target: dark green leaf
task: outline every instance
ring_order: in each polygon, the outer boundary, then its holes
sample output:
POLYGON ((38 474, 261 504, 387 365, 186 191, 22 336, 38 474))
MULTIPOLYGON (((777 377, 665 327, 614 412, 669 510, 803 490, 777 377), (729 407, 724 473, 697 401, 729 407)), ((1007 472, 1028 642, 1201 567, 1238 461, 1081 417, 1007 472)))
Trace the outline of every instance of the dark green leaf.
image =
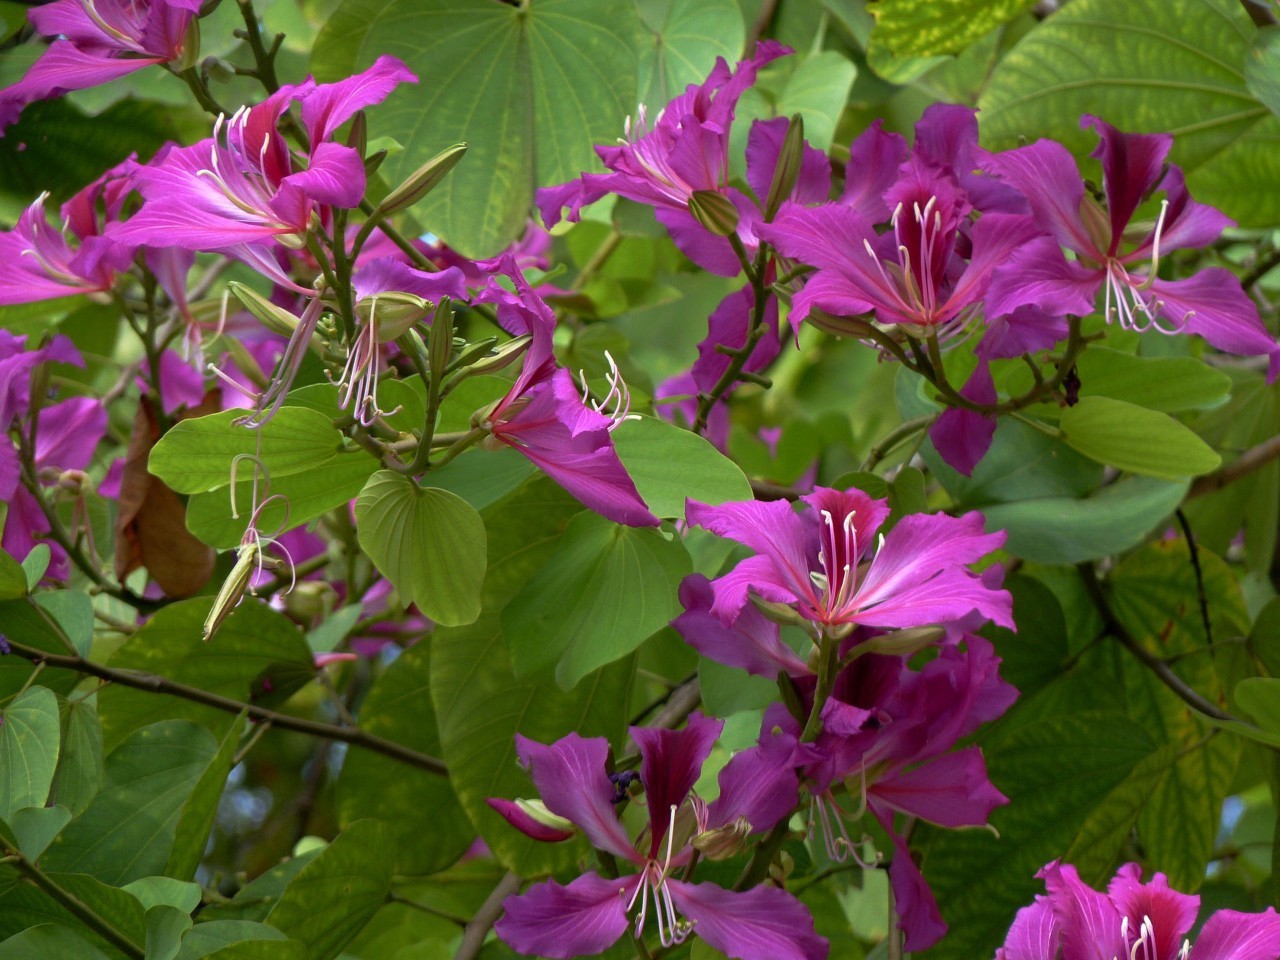
POLYGON ((868 7, 877 19, 871 39, 898 56, 912 56, 921 57, 959 53, 998 26, 1016 17, 1034 4, 1034 0, 952 0, 943 4, 933 0, 877 0, 868 7))
MULTIPOLYGON (((49 879, 66 893, 79 900, 123 936, 141 947, 145 941, 144 910, 135 897, 120 889, 83 874, 60 874, 45 870, 49 879)), ((123 954, 89 929, 49 895, 35 886, 20 884, 0 896, 0 937, 11 936, 24 928, 50 922, 69 927, 111 958, 121 958, 123 954)))
POLYGON ((64 590, 37 594, 31 599, 52 617, 63 634, 81 656, 88 656, 93 637, 94 618, 92 600, 88 594, 77 591, 64 590))
POLYGON ((16 811, 8 817, 8 823, 18 841, 18 848, 26 859, 33 862, 37 860, 71 819, 71 812, 60 805, 49 807, 29 807, 16 811))
POLYGON ((26 573, 22 565, 6 552, 0 551, 0 600, 10 600, 25 597, 28 591, 28 581, 26 573))
POLYGON ((518 678, 558 665, 555 678, 567 690, 592 671, 632 652, 649 636, 682 612, 675 592, 682 577, 692 571, 692 563, 679 540, 667 540, 655 530, 620 526, 588 511, 573 518, 554 554, 502 611, 502 624, 518 678))
MULTIPOLYGON (((339 822, 345 826, 374 812, 389 822, 395 836, 393 865, 397 875, 426 875, 445 869, 472 843, 474 832, 455 795, 447 778, 414 769, 370 751, 352 751, 346 756, 336 787, 339 822)), ((434 757, 442 752, 430 695, 429 668, 430 645, 422 642, 404 651, 375 683, 360 711, 360 729, 434 757)))
POLYGON ((390 471, 378 471, 368 482, 356 500, 355 511, 360 545, 378 568, 396 587, 405 603, 416 603, 422 613, 444 626, 472 623, 480 614, 480 594, 485 574, 487 550, 483 521, 473 507, 456 494, 437 488, 420 488, 406 477, 390 471))
POLYGON ((361 928, 384 901, 390 891, 394 851, 394 836, 386 824, 378 820, 366 819, 351 824, 295 876, 267 916, 268 922, 289 936, 305 943, 309 960, 331 960, 361 928))
POLYGON ((1245 81, 1250 93, 1276 115, 1280 115, 1280 26, 1272 25, 1258 29, 1250 44, 1244 70, 1245 81))
POLYGON ((171 851, 184 804, 218 750, 216 742, 207 730, 183 720, 168 720, 139 729, 106 758, 103 788, 86 811, 62 832, 44 856, 42 863, 47 870, 89 874, 108 883, 118 884, 162 873, 171 851))
POLYGON ((0 960, 51 960, 56 957, 79 960, 107 960, 106 956, 66 927, 48 923, 43 923, 22 931, 0 943, 0 960))
POLYGON ((1275 734, 1280 735, 1280 679, 1255 677, 1242 680, 1236 686, 1234 696, 1241 710, 1245 711, 1261 728, 1275 734))
POLYGON ((0 819, 9 819, 13 812, 25 807, 42 807, 48 798, 59 754, 60 734, 57 697, 46 687, 36 686, 30 688, 10 703, 0 716, 0 819))
POLYGON ((197 924, 184 936, 176 960, 198 960, 215 954, 223 948, 235 944, 245 947, 262 943, 273 946, 278 952, 274 955, 263 950, 261 954, 244 953, 244 960, 286 960, 305 960, 305 948, 298 941, 288 941, 285 935, 274 927, 253 921, 231 920, 214 920, 197 924), (294 944, 297 952, 291 952, 290 944, 294 944))
POLYGON ((1082 397, 1079 402, 1063 411, 1060 422, 1063 438, 1067 444, 1094 460, 1138 474, 1172 480, 1207 473, 1221 465, 1221 457, 1191 430, 1168 415, 1107 397, 1082 397))
POLYGON ((536 187, 569 181, 595 163, 592 144, 613 142, 636 103, 637 50, 642 31, 633 4, 594 0, 542 0, 534 7, 459 0, 346 0, 329 18, 314 47, 311 66, 320 80, 344 78, 385 52, 398 56, 421 78, 418 86, 403 86, 378 110, 374 126, 395 131, 406 149, 387 160, 380 172, 395 184, 449 143, 463 138, 470 146, 465 160, 414 211, 454 248, 471 257, 494 254, 523 231, 536 187))
POLYGON ((548 844, 534 841, 514 829, 485 803, 488 797, 532 797, 536 793, 527 773, 516 763, 514 733, 547 743, 572 731, 583 731, 619 742, 626 721, 633 668, 630 659, 611 665, 568 693, 546 684, 523 683, 515 679, 496 614, 485 614, 474 626, 437 630, 431 641, 431 687, 439 724, 441 743, 455 792, 472 821, 502 864, 526 877, 567 867, 584 851, 580 843, 548 844))
POLYGON ((201 912, 203 922, 256 923, 264 920, 293 879, 311 862, 319 855, 321 849, 313 848, 295 857, 287 859, 261 874, 239 890, 229 903, 213 904, 201 912))
MULTIPOLYGON (((165 877, 149 878, 157 882, 174 883, 168 877, 184 881, 194 876, 204 854, 239 743, 239 724, 233 724, 224 736, 216 754, 203 772, 181 809, 175 833, 175 842, 164 869, 165 877)), ((145 904, 147 899, 139 895, 145 904)))
POLYGON ((742 13, 735 0, 672 0, 659 22, 661 6, 657 4, 637 4, 638 11, 652 33, 651 46, 640 59, 639 103, 646 104, 652 115, 662 106, 684 91, 687 85, 702 82, 714 67, 717 56, 732 64, 741 56, 745 32, 742 13))

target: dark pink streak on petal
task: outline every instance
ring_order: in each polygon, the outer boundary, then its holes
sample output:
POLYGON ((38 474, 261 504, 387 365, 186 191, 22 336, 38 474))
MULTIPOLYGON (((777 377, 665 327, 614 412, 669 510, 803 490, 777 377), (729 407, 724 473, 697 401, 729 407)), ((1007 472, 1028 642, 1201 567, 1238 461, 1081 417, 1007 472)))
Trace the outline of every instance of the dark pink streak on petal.
POLYGON ((532 887, 523 894, 509 897, 503 902, 504 915, 495 925, 494 930, 502 940, 520 953, 564 960, 575 957, 600 954, 618 940, 629 926, 625 908, 642 874, 610 880, 588 872, 565 886, 550 880, 532 887))
POLYGON ((723 727, 723 721, 694 712, 690 717, 685 728, 678 730, 632 727, 629 731, 641 755, 640 773, 651 820, 650 858, 659 856, 669 826, 672 807, 679 808, 684 802, 701 772, 702 767, 723 727))

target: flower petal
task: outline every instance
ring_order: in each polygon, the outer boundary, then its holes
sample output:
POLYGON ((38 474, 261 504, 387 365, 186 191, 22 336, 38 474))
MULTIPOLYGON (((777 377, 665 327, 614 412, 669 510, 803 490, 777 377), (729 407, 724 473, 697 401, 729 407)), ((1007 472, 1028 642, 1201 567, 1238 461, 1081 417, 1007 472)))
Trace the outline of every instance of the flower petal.
POLYGON ((1166 876, 1157 872, 1149 883, 1141 883, 1142 869, 1137 863, 1128 863, 1121 867, 1108 886, 1108 894, 1119 910, 1129 918, 1129 929, 1139 929, 1145 918, 1150 918, 1156 935, 1156 957, 1174 957, 1181 946, 1184 938, 1194 924, 1200 908, 1200 896, 1184 894, 1170 888, 1166 876))
POLYGON ((1205 922, 1190 954, 1191 960, 1272 960, 1280 955, 1280 918, 1273 907, 1260 914, 1247 914, 1229 910, 1219 910, 1205 922))
POLYGON ((600 954, 618 940, 627 931, 626 903, 641 878, 640 874, 618 879, 606 879, 595 873, 586 873, 565 886, 550 880, 532 887, 524 893, 507 898, 503 903, 504 915, 494 926, 495 932, 506 943, 521 954, 562 959, 600 954))
POLYGON ((804 661, 781 640, 779 626, 766 618, 749 603, 741 607, 732 625, 728 625, 711 610, 716 596, 709 581, 700 574, 693 574, 683 579, 679 589, 679 598, 687 611, 672 621, 672 625, 694 649, 704 656, 717 662, 742 669, 752 674, 772 679, 781 671, 796 677, 810 673, 804 661))
POLYGON ((1014 187, 1028 199, 1033 218, 1040 229, 1050 234, 1063 246, 1096 260, 1103 259, 1081 218, 1081 204, 1085 198, 1084 184, 1074 158, 1064 146, 1055 141, 1041 139, 1030 145, 996 154, 978 151, 982 168, 1014 187))
POLYGON ((1102 162, 1104 186, 1112 229, 1111 253, 1115 253, 1122 236, 1138 206, 1162 177, 1164 162, 1172 145, 1172 137, 1167 134, 1126 134, 1097 117, 1085 114, 1080 121, 1081 128, 1093 128, 1100 136, 1100 142, 1091 155, 1102 162))
POLYGON ((724 721, 694 713, 690 715, 686 727, 680 730, 634 727, 628 728, 641 756, 640 776, 644 789, 652 826, 649 856, 654 857, 662 847, 673 807, 678 809, 691 791, 712 748, 724 725, 724 721))
POLYGON ((1061 931, 1062 960, 1108 960, 1127 955, 1127 946, 1121 936, 1122 917, 1109 897, 1090 888, 1081 881, 1074 866, 1054 861, 1041 870, 1037 875, 1045 880, 1053 910, 1061 931))
POLYGON ((892 774, 874 783, 869 789, 871 796, 900 811, 946 827, 978 826, 986 824, 992 810, 1007 803, 1008 799, 990 783, 981 750, 975 746, 952 753, 946 753, 908 771, 892 774))
POLYGON ((1049 899, 1038 895, 1033 904, 1019 910, 1002 948, 997 950, 995 960, 1043 960, 1058 956, 1060 933, 1049 899))
POLYGON ((829 944, 814 931, 813 921, 807 909, 789 893, 772 886, 758 886, 746 891, 727 891, 711 883, 693 884, 668 879, 667 886, 680 913, 693 922, 696 935, 718 950, 737 960, 826 960, 829 944))
POLYGON ((486 803, 514 827, 533 839, 545 842, 557 842, 569 839, 576 835, 574 831, 557 829, 538 820, 531 816, 515 802, 501 798, 486 798, 486 803))
POLYGON ((339 82, 317 86, 303 101, 301 115, 314 150, 324 141, 328 140, 339 126, 361 109, 380 103, 401 83, 416 83, 418 79, 402 62, 393 56, 382 55, 366 70, 339 82))

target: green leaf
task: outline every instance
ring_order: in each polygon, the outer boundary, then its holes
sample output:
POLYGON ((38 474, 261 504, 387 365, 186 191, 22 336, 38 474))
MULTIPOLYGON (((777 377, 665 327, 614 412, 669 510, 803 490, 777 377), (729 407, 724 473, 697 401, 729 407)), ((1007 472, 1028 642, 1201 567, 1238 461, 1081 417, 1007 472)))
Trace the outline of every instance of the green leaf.
POLYGON ((511 448, 496 451, 478 450, 459 457, 440 468, 432 470, 429 476, 433 486, 455 493, 481 512, 511 493, 536 473, 536 469, 528 459, 511 448))
POLYGON ((124 885, 125 889, 138 899, 146 910, 162 905, 170 906, 189 914, 195 910, 201 901, 202 893, 197 883, 182 881, 163 876, 153 876, 141 878, 124 885))
POLYGON ((202 921, 201 928, 207 922, 247 923, 264 921, 271 910, 295 877, 323 851, 321 847, 313 847, 305 852, 287 859, 267 870, 238 890, 230 902, 210 905, 201 913, 202 921))
POLYGON ((1087 497, 1045 497, 983 507, 988 530, 1004 529, 1008 535, 1005 549, 1025 559, 1048 564, 1069 564, 1100 559, 1133 547, 1176 509, 1186 492, 1189 483, 1133 477, 1108 485, 1087 497))
POLYGON ((232 944, 205 955, 206 960, 312 960, 304 942, 293 939, 282 941, 260 939, 232 944))
POLYGON ((1262 729, 1280 736, 1280 679, 1254 677, 1242 680, 1236 685, 1234 697, 1241 710, 1248 714, 1262 729))
MULTIPOLYGON (((412 768, 374 752, 357 750, 346 754, 335 791, 339 823, 345 827, 374 811, 391 825, 394 837, 393 867, 397 875, 426 875, 444 869, 462 855, 475 836, 447 778, 412 768)), ((360 710, 360 729, 429 755, 440 756, 441 746, 430 696, 430 644, 420 643, 403 652, 376 682, 360 710)))
POLYGON ((547 844, 532 840, 513 828, 486 804, 489 797, 531 797, 536 793, 527 773, 517 762, 513 737, 516 732, 546 744, 572 731, 588 731, 619 744, 626 721, 633 670, 631 660, 613 664, 568 693, 547 684, 525 683, 515 679, 497 616, 488 613, 468 627, 437 630, 431 641, 431 686, 443 752, 455 792, 475 826, 503 865, 527 877, 568 867, 585 849, 581 843, 547 844))
POLYGON ((405 603, 416 603, 422 613, 443 626, 471 623, 480 615, 480 593, 485 574, 487 550, 483 521, 473 507, 456 494, 437 488, 420 488, 406 477, 390 471, 380 471, 372 476, 356 500, 355 513, 360 545, 379 570, 395 585, 405 603))
MULTIPOLYGON (((272 483, 286 476, 324 469, 343 445, 343 436, 333 425, 331 418, 309 408, 285 406, 259 429, 233 425, 245 414, 239 409, 178 422, 153 446, 148 463, 149 471, 178 493, 191 494, 214 490, 230 485, 232 462, 237 456, 258 457, 265 465, 272 483)), ((253 464, 241 461, 237 471, 238 477, 252 477, 253 464)), ((250 509, 246 502, 241 504, 242 509, 250 509)))
POLYGON ((797 66, 780 95, 776 110, 779 116, 788 116, 797 113, 803 115, 805 139, 814 147, 824 152, 829 150, 855 78, 857 68, 846 57, 832 50, 826 50, 808 56, 797 66))
POLYGON ((106 758, 104 787, 87 810, 60 834, 41 861, 46 870, 89 874, 107 883, 118 884, 162 873, 169 857, 183 806, 217 751, 217 744, 208 731, 184 720, 167 720, 139 729, 106 758))
POLYGON ((1249 91, 1275 115, 1280 115, 1280 26, 1273 25, 1259 28, 1250 45, 1244 68, 1244 77, 1249 91))
POLYGON ((961 52, 1001 24, 1013 19, 1034 4, 1034 0, 949 0, 943 4, 935 0, 876 0, 868 7, 877 20, 870 39, 898 56, 926 57, 961 52))
POLYGON ((330 960, 354 937, 385 900, 390 891, 395 839, 388 825, 378 820, 367 819, 352 823, 294 877, 267 917, 268 922, 289 936, 305 943, 309 960, 330 960))
POLYGON ((1069 715, 1040 720, 1008 730, 998 729, 982 743, 991 780, 1011 801, 993 812, 990 818, 1000 837, 981 830, 943 830, 922 823, 916 832, 923 855, 922 870, 951 929, 930 954, 940 960, 962 960, 991 955, 1003 942, 1016 909, 1029 904, 1042 887, 1034 874, 1070 846, 1082 825, 1106 803, 1113 792, 1155 748, 1143 728, 1119 712, 1074 711, 1069 715))
POLYGON ((94 621, 92 600, 88 594, 77 591, 64 590, 37 594, 31 600, 49 614, 62 632, 81 656, 87 657, 92 644, 94 621))
POLYGON ((718 56, 731 65, 741 56, 745 34, 742 12, 736 0, 672 0, 660 22, 654 22, 660 4, 637 4, 637 9, 652 33, 650 47, 640 59, 638 103, 646 104, 652 115, 692 83, 701 83, 714 67, 718 56))
POLYGON ((1232 381, 1227 374, 1191 357, 1141 357, 1094 345, 1080 355, 1076 365, 1082 384, 1081 393, 1083 397, 1100 396, 1128 402, 1152 410, 1171 412, 1211 408, 1228 398, 1232 381))
POLYGON ((47 570, 51 555, 50 547, 45 543, 37 543, 31 550, 21 564, 26 577, 28 590, 34 590, 47 570))
POLYGON ((686 498, 714 505, 726 502, 753 499, 750 485, 741 469, 702 437, 665 421, 646 417, 621 424, 612 434, 620 460, 635 483, 639 493, 654 514, 660 517, 683 518, 686 498))
POLYGON ((37 860, 71 819, 71 813, 67 808, 60 806, 49 807, 29 807, 18 810, 8 817, 8 823, 18 841, 19 849, 26 859, 33 862, 37 860))
MULTIPOLYGON (((312 654, 300 630, 285 617, 257 600, 246 599, 232 612, 211 642, 201 641, 201 628, 213 601, 204 596, 174 603, 158 611, 112 656, 112 667, 145 671, 239 701, 247 701, 261 690, 261 678, 272 677, 273 692, 286 695, 295 691, 314 673, 312 654)), ((183 699, 159 697, 154 693, 110 685, 99 693, 100 714, 108 750, 136 728, 167 718, 179 717, 202 723, 221 737, 234 721, 234 714, 183 699)))
POLYGON ((591 512, 583 512, 571 521, 555 553, 502 610, 502 624, 517 676, 521 679, 558 663, 556 677, 562 688, 569 689, 590 672, 630 653, 682 611, 675 593, 681 578, 692 571, 692 563, 679 540, 667 541, 658 531, 617 525, 591 512))
POLYGON ((179 949, 182 936, 193 926, 193 920, 189 914, 169 905, 160 905, 148 910, 145 915, 146 929, 145 952, 146 960, 174 960, 179 949))
POLYGON ((1107 397, 1082 397, 1078 403, 1062 412, 1060 424, 1063 438, 1067 444, 1094 460, 1138 474, 1172 480, 1207 473, 1221 465, 1221 457, 1191 430, 1168 415, 1107 397))
POLYGON ((400 57, 420 78, 418 86, 402 85, 377 112, 375 126, 395 132, 405 149, 385 162, 379 173, 396 184, 448 143, 463 138, 470 146, 465 160, 415 209, 415 216, 468 258, 494 254, 522 233, 536 187, 567 182, 596 164, 592 145, 612 142, 622 133, 623 119, 635 110, 638 45, 642 33, 634 4, 602 0, 541 0, 535 5, 518 6, 461 0, 347 0, 330 15, 315 44, 310 65, 319 80, 334 80, 348 76, 386 52, 400 57))
MULTIPOLYGON (((175 831, 175 841, 164 868, 164 877, 151 878, 157 885, 178 883, 194 876, 204 854, 239 744, 239 724, 233 724, 224 736, 217 752, 203 772, 180 810, 175 831)), ((145 904, 147 899, 139 895, 145 904)), ((194 910, 194 905, 186 911, 194 910)))
POLYGON ((0 943, 0 960, 50 960, 54 958, 75 958, 79 960, 107 960, 105 955, 66 927, 48 923, 43 923, 20 932, 0 943))
MULTIPOLYGON (((49 621, 49 617, 29 598, 0 601, 0 621, 3 625, 3 634, 8 640, 50 653, 66 655, 68 651, 66 639, 49 621)), ((0 657, 0 701, 12 698, 30 682, 34 668, 31 663, 15 656, 0 657)), ((59 694, 68 695, 81 679, 81 675, 73 671, 45 668, 41 674, 41 684, 59 694)))
POLYGON ((176 960, 198 960, 213 955, 232 944, 246 947, 266 944, 260 953, 243 953, 245 960, 305 960, 305 948, 297 941, 289 941, 284 933, 271 926, 253 921, 239 920, 214 920, 196 924, 183 938, 176 960), (287 945, 296 946, 296 951, 287 945))
POLYGON ((60 740, 58 707, 56 695, 47 688, 36 686, 28 689, 4 709, 0 726, 0 819, 8 819, 14 811, 26 807, 42 807, 48 798, 58 759, 60 740))
MULTIPOLYGON (((84 874, 60 874, 46 870, 46 876, 63 891, 79 900, 122 935, 140 946, 145 942, 144 912, 140 903, 127 892, 84 874)), ((81 922, 43 890, 29 884, 19 884, 0 896, 0 937, 11 936, 25 927, 51 922, 70 927, 114 959, 123 955, 81 922)))
POLYGON ((1081 114, 1099 115, 1123 131, 1168 132, 1176 135, 1169 160, 1182 166, 1195 199, 1220 208, 1243 226, 1271 226, 1280 216, 1280 155, 1273 146, 1280 135, 1280 120, 1251 96, 1243 70, 1256 30, 1239 4, 1231 0, 1074 0, 1027 34, 998 64, 979 103, 984 144, 1002 150, 1043 136, 1061 141, 1080 158, 1096 146, 1096 135, 1078 127, 1081 114))
POLYGON ((24 597, 28 594, 28 581, 26 573, 22 565, 6 552, 0 550, 0 600, 9 600, 24 597))
MULTIPOLYGON (((277 478, 273 473, 269 493, 281 497, 266 504, 259 517, 258 529, 265 536, 274 536, 307 523, 330 510, 343 506, 356 496, 378 466, 375 460, 361 451, 336 455, 314 470, 277 478)), ((232 517, 230 489, 225 488, 193 495, 188 500, 186 521, 188 529, 205 543, 220 549, 239 547, 251 515, 249 508, 252 494, 252 481, 245 479, 236 483, 236 504, 240 517, 232 517)), ((246 466, 241 475, 248 478, 252 471, 246 466)))
POLYGON ((555 551, 570 520, 582 512, 582 504, 543 474, 534 474, 514 491, 486 508, 483 515, 486 527, 489 561, 482 597, 484 609, 498 611, 539 572, 555 551))

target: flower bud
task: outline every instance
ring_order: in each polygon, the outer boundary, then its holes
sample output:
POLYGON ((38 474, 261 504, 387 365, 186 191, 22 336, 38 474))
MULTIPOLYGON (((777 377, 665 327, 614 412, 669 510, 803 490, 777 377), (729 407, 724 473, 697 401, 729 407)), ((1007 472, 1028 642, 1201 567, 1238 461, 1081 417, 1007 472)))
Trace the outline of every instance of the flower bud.
POLYGON ((346 139, 346 145, 354 150, 363 159, 367 148, 367 119, 364 110, 358 110, 352 119, 350 130, 346 139))
POLYGON ((429 366, 433 384, 439 385, 450 360, 453 348, 454 316, 450 299, 444 296, 437 306, 431 324, 428 351, 429 366))
POLYGON ((738 211, 729 198, 715 191, 705 190, 694 191, 688 202, 688 208, 692 216, 706 229, 717 236, 728 237, 736 232, 739 218, 738 211))
POLYGON ((187 25, 182 42, 180 56, 173 65, 176 72, 180 73, 195 66, 199 59, 200 47, 200 39, 199 22, 197 18, 192 18, 187 25))
POLYGON ((391 342, 403 335, 423 318, 430 306, 430 301, 406 292, 393 291, 378 294, 359 301, 355 306, 357 316, 364 320, 376 321, 378 343, 383 344, 391 342))
POLYGON ((377 207, 374 216, 379 218, 389 216, 412 206, 422 199, 441 182, 467 151, 467 144, 459 143, 448 148, 426 162, 387 195, 377 207))
POLYGON ((260 548, 256 540, 251 540, 239 548, 235 564, 218 593, 203 626, 202 637, 206 643, 210 640, 242 599, 248 588, 251 576, 257 564, 260 548))
MULTIPOLYGON (((467 366, 464 376, 487 374, 503 369, 524 354, 532 340, 532 336, 527 334, 515 338, 501 345, 490 355, 482 359, 478 359, 467 366)), ((462 356, 469 356, 469 351, 462 356)))
POLYGON ((231 292, 251 314, 266 326, 271 332, 287 337, 292 336, 300 321, 289 311, 271 302, 243 283, 232 281, 227 284, 231 292))
POLYGON ((741 815, 734 821, 718 828, 704 831, 694 836, 691 842, 695 848, 710 860, 722 860, 731 858, 743 852, 746 846, 746 840, 751 831, 751 826, 746 817, 741 815))
POLYGON ((765 219, 770 222, 793 191, 802 167, 804 152, 804 134, 803 119, 800 114, 794 114, 790 120, 778 158, 765 206, 765 219))
POLYGON ((551 812, 541 800, 528 800, 516 798, 515 804, 522 812, 540 824, 555 830, 570 832, 576 831, 576 826, 572 821, 551 812))
POLYGON ((327 581, 300 581, 283 599, 285 611, 294 621, 304 624, 310 624, 320 617, 328 616, 335 606, 338 598, 335 589, 327 581))
POLYGON ((802 617, 791 605, 765 600, 753 592, 749 592, 748 596, 753 605, 770 621, 783 626, 800 626, 808 630, 809 621, 802 617))
POLYGON ((887 655, 908 657, 933 644, 944 636, 945 632, 942 627, 917 627, 902 629, 866 640, 865 647, 867 652, 887 655))

